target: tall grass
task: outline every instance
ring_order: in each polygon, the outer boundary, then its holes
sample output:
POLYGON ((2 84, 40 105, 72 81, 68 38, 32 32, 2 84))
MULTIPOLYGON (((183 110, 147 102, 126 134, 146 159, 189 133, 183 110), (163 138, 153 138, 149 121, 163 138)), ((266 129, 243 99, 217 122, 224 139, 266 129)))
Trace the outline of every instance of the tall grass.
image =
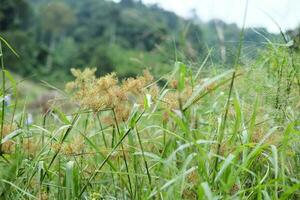
MULTIPOLYGON (((0 162, 0 199, 300 199, 299 145, 300 141, 299 98, 298 72, 299 60, 296 54, 291 55, 287 47, 272 44, 269 49, 252 63, 244 65, 237 61, 239 67, 228 71, 221 68, 214 71, 209 68, 208 59, 210 55, 199 66, 200 71, 176 61, 173 71, 161 78, 165 84, 155 97, 146 89, 138 95, 143 97, 143 101, 136 101, 134 95, 130 98, 134 103, 126 120, 119 120, 117 111, 112 107, 95 110, 80 106, 75 102, 72 110, 62 111, 64 106, 54 105, 45 117, 42 113, 35 116, 35 121, 32 125, 26 120, 27 108, 23 105, 16 105, 19 97, 16 92, 18 85, 8 73, 3 73, 2 78, 1 140, 2 156, 0 162), (4 99, 6 94, 11 94, 14 102, 7 104, 4 99), (112 121, 107 121, 108 116, 112 121)), ((153 80, 146 88, 150 87, 157 81, 153 80)), ((70 96, 65 96, 66 101, 71 101, 70 96)), ((90 96, 91 100, 97 96, 90 96)))

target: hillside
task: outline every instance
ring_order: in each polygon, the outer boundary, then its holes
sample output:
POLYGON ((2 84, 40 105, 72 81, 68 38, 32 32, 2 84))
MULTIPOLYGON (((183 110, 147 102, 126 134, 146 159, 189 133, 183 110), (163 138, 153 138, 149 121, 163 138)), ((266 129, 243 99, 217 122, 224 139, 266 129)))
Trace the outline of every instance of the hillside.
MULTIPOLYGON (((20 75, 37 79, 42 77, 56 85, 66 81, 70 79, 70 67, 97 67, 99 75, 116 70, 122 77, 136 75, 146 68, 150 69, 156 76, 171 70, 169 66, 177 59, 192 64, 200 61, 212 50, 212 62, 216 64, 221 63, 230 67, 234 59, 235 49, 239 40, 240 29, 234 24, 227 24, 218 19, 204 24, 197 16, 193 19, 184 19, 155 5, 147 6, 138 1, 128 0, 123 0, 119 3, 109 1, 87 0, 83 1, 65 0, 61 1, 39 0, 3 0, 0 9, 0 22, 1 26, 0 33, 20 54, 21 59, 17 59, 6 49, 7 54, 5 58, 7 67, 20 75)), ((277 35, 270 34, 264 29, 258 29, 261 35, 250 29, 246 29, 244 39, 247 52, 245 59, 252 58, 264 45, 265 40, 262 35, 273 40, 278 39, 277 35)))

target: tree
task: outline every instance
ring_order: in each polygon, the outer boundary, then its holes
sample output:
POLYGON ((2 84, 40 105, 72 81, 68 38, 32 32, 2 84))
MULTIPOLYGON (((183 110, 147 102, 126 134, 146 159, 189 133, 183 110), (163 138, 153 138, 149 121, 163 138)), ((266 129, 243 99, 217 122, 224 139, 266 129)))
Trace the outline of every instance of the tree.
POLYGON ((131 7, 135 5, 135 4, 134 0, 121 0, 121 5, 127 7, 131 7))
POLYGON ((74 13, 70 7, 64 3, 60 2, 54 2, 47 5, 47 6, 42 9, 42 25, 44 32, 45 30, 45 35, 49 37, 48 46, 49 44, 49 51, 47 60, 46 65, 46 69, 50 71, 52 67, 53 59, 53 50, 55 49, 56 43, 60 41, 63 37, 66 31, 76 22, 76 18, 74 13))
POLYGON ((31 10, 29 4, 24 0, 0 0, 0 29, 1 31, 5 31, 14 29, 19 28, 23 28, 23 29, 28 27, 31 19, 30 10, 31 10))

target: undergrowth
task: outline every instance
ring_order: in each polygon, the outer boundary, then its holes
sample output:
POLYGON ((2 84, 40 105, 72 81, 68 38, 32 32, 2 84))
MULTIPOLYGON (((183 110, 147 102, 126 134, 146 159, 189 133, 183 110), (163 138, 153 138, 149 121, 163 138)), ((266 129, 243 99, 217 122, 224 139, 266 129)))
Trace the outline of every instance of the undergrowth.
MULTIPOLYGON (((116 74, 109 74, 103 77, 95 77, 95 69, 71 70, 76 79, 67 85, 67 93, 59 90, 60 96, 64 98, 63 102, 72 102, 72 108, 66 111, 62 102, 51 101, 48 108, 44 113, 35 115, 32 123, 28 118, 28 107, 18 96, 18 83, 5 68, 2 53, 0 51, 2 72, 1 107, 1 122, 0 199, 194 199, 300 199, 300 164, 299 77, 299 60, 296 54, 290 51, 287 47, 270 44, 270 48, 252 63, 237 63, 236 68, 227 70, 209 66, 207 57, 196 69, 177 61, 172 72, 156 79, 147 71, 141 76, 120 81, 116 74)), ((7 44, 1 37, 1 44, 7 44)))

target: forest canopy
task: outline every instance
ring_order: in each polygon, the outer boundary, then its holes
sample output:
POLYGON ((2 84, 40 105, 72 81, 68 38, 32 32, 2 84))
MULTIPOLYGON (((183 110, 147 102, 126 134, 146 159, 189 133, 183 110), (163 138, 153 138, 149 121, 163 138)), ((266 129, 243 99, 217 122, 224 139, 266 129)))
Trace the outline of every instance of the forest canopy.
MULTIPOLYGON (((189 19, 185 19, 172 12, 163 9, 156 5, 145 6, 141 1, 123 0, 118 3, 111 1, 87 0, 83 1, 65 0, 60 1, 42 0, 1 0, 0 15, 0 34, 20 53, 21 59, 16 58, 12 53, 7 52, 5 57, 7 68, 25 77, 39 77, 51 82, 57 82, 57 80, 69 80, 70 68, 75 67, 79 68, 92 67, 98 68, 98 75, 102 75, 108 72, 116 71, 123 77, 136 75, 146 68, 150 69, 154 74, 160 74, 170 70, 170 64, 177 60, 193 63, 203 59, 210 50, 214 51, 213 58, 215 63, 221 63, 228 66, 233 62, 235 53, 234 49, 239 40, 239 34, 240 30, 236 24, 227 24, 220 20, 213 20, 207 23, 202 22, 196 15, 189 19)), ((267 37, 277 38, 277 35, 268 33, 266 29, 261 28, 254 30, 246 28, 244 37, 245 45, 260 47, 265 40, 258 32, 267 37)), ((261 48, 245 54, 251 58, 261 48)))

